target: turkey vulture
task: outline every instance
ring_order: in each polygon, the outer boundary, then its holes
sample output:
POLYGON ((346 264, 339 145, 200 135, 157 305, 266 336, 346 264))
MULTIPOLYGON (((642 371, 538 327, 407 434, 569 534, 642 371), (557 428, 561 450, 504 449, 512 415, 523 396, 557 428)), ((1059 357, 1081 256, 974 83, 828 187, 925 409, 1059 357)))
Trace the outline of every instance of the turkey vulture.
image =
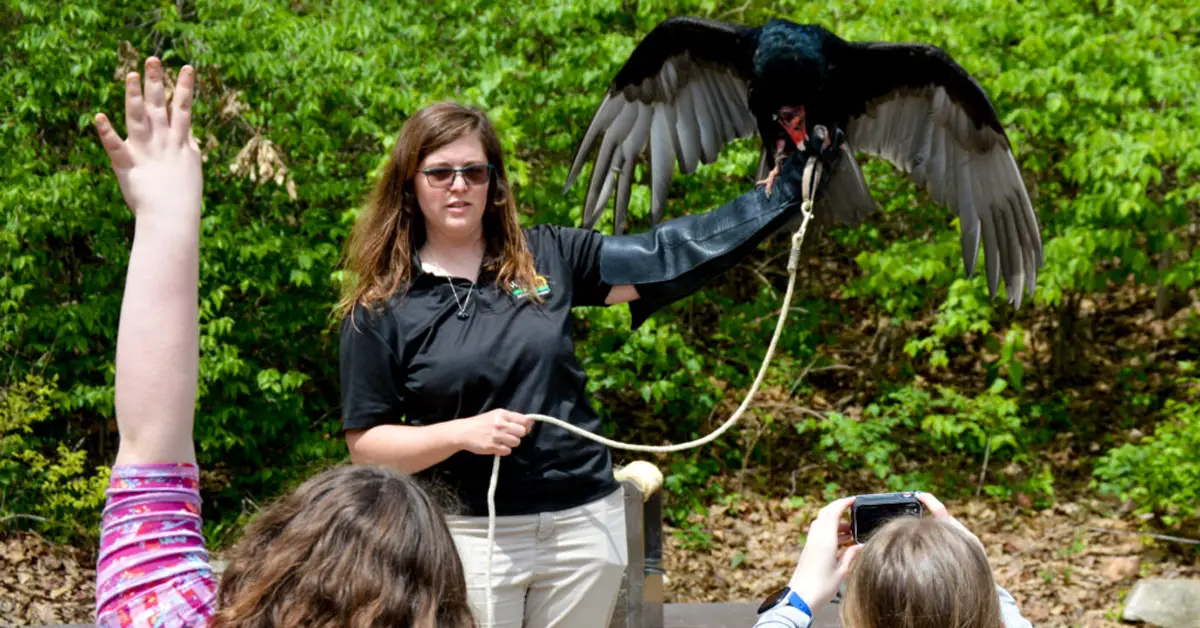
POLYGON ((728 142, 757 133, 763 143, 758 175, 769 188, 781 158, 796 150, 819 124, 833 131, 836 161, 827 177, 827 194, 815 204, 815 218, 824 223, 857 224, 877 207, 854 156, 857 151, 881 157, 904 171, 937 202, 948 204, 960 219, 962 254, 967 276, 973 276, 982 235, 989 292, 994 299, 1001 274, 1005 279, 1009 302, 1020 308, 1024 287, 1032 297, 1043 254, 1038 222, 1004 129, 982 86, 943 50, 927 43, 847 42, 821 26, 774 19, 756 28, 694 17, 673 17, 659 24, 639 43, 610 85, 580 143, 563 193, 571 188, 599 138, 600 142, 584 208, 582 226, 592 229, 616 186, 614 233, 624 232, 634 166, 641 152, 647 154, 652 195, 651 223, 659 223, 677 159, 681 173, 692 174, 699 163, 713 163, 728 142))

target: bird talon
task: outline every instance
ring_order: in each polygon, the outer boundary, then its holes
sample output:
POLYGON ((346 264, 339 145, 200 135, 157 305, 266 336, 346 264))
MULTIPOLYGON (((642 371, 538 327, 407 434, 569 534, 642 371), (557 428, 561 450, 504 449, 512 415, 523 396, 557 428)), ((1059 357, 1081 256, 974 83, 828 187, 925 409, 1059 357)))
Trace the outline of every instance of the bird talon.
POLYGON ((828 163, 835 158, 845 140, 844 132, 836 126, 832 134, 824 125, 816 125, 806 140, 803 148, 805 153, 811 156, 817 156, 828 163))
POLYGON ((756 185, 766 185, 764 190, 766 198, 770 199, 773 183, 773 179, 769 178, 756 182, 756 185))
POLYGON ((756 185, 765 185, 765 193, 767 198, 769 199, 771 195, 774 182, 780 171, 780 166, 777 158, 776 164, 768 174, 766 179, 760 180, 756 182, 756 185))

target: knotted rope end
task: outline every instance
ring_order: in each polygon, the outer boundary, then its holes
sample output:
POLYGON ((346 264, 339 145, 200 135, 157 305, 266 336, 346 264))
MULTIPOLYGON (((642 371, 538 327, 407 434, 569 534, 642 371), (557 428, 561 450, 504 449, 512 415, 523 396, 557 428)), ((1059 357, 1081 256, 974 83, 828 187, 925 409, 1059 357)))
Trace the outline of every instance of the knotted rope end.
POLYGON ((653 464, 647 461, 637 460, 614 471, 614 477, 618 482, 631 481, 638 487, 642 494, 643 500, 647 500, 662 488, 664 480, 662 472, 653 464))

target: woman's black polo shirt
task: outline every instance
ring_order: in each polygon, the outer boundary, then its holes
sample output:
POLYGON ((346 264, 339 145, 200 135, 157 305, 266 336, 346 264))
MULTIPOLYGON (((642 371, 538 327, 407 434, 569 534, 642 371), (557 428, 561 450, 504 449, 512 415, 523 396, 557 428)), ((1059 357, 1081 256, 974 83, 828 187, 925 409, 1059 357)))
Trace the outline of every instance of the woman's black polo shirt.
MULTIPOLYGON (((481 414, 495 408, 553 416, 598 434, 601 420, 586 398, 586 375, 573 350, 571 307, 603 305, 612 287, 600 280, 600 233, 592 230, 543 225, 524 230, 535 265, 543 301, 539 304, 496 285, 494 273, 481 274, 462 320, 448 278, 423 272, 417 263, 410 293, 393 296, 383 309, 368 313, 360 307, 354 311, 354 326, 346 318, 341 327, 340 364, 344 429, 363 429, 382 424, 424 425, 481 414)), ((502 458, 496 496, 497 515, 514 515, 566 509, 603 497, 617 488, 607 447, 548 424, 537 422, 511 454, 502 458)), ((466 507, 466 514, 484 517, 493 456, 461 451, 418 475, 451 490, 466 507)), ((470 281, 454 278, 459 301, 466 296, 470 281)))

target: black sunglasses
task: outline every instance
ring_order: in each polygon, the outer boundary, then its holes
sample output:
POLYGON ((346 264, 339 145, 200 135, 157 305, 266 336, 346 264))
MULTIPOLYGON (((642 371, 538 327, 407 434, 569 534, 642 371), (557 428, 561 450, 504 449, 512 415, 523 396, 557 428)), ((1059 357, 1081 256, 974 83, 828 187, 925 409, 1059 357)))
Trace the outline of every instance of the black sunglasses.
POLYGON ((437 167, 427 168, 422 171, 426 178, 429 185, 433 187, 444 188, 452 186, 456 175, 461 173, 464 181, 468 186, 478 186, 488 183, 494 166, 486 164, 471 164, 460 168, 444 167, 437 167))

